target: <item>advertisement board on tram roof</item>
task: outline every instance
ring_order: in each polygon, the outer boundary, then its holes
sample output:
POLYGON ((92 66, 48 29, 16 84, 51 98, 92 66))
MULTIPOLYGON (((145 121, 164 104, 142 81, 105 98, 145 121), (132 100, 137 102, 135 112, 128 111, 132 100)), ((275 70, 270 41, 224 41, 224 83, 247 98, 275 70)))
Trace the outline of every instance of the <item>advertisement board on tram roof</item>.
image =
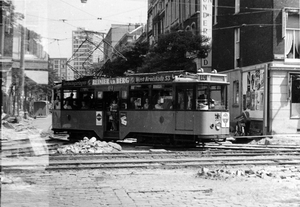
POLYGON ((162 82, 170 82, 175 79, 174 78, 173 75, 167 74, 159 74, 155 75, 146 75, 138 76, 126 77, 108 78, 100 78, 91 80, 91 85, 102 85, 121 84, 126 84, 143 83, 162 82))

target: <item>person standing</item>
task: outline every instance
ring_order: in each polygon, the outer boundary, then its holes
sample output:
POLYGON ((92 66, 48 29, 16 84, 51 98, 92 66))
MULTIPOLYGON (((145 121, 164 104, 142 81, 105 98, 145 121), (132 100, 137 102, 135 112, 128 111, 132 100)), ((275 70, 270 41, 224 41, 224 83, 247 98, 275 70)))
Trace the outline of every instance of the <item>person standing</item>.
POLYGON ((112 129, 113 131, 117 131, 117 127, 118 113, 118 103, 117 105, 116 100, 113 100, 110 106, 110 110, 111 114, 109 118, 112 124, 112 129))

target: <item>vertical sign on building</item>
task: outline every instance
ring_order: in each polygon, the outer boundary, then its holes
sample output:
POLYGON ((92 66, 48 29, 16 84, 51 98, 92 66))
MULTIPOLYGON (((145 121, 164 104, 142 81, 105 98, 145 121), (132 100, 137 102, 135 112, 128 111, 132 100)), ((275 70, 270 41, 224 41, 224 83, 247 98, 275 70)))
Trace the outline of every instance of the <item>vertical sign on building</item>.
MULTIPOLYGON (((200 7, 200 27, 201 35, 203 35, 209 38, 211 44, 212 34, 212 9, 213 3, 212 5, 212 0, 201 0, 200 7)), ((201 62, 201 66, 205 71, 208 69, 212 70, 211 69, 212 65, 212 53, 211 51, 207 54, 209 55, 205 58, 202 58, 201 62)))

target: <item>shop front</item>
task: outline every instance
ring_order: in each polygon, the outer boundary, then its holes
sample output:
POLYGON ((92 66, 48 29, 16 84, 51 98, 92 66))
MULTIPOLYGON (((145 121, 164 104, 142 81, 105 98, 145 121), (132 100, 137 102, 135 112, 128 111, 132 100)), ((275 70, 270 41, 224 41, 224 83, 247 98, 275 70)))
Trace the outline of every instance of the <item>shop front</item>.
POLYGON ((236 123, 235 117, 236 117, 243 112, 248 111, 250 123, 249 135, 256 135, 293 134, 300 133, 300 65, 287 65, 281 62, 280 63, 272 62, 268 63, 250 66, 224 72, 228 75, 228 79, 230 83, 229 92, 232 96, 229 100, 229 105, 231 116, 231 125, 233 130, 236 123))

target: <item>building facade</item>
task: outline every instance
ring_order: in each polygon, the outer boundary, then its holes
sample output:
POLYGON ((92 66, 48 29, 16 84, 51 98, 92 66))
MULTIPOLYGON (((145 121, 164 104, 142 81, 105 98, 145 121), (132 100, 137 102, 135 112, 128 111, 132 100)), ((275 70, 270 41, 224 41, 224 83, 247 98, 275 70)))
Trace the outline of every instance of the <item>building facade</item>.
POLYGON ((112 24, 112 25, 109 31, 106 35, 103 41, 104 43, 104 62, 109 61, 107 60, 112 60, 115 55, 121 55, 119 51, 115 47, 121 48, 117 45, 121 39, 125 34, 128 34, 140 27, 142 25, 136 24, 126 24, 128 25, 120 24, 112 24))
POLYGON ((95 71, 94 70, 93 64, 100 63, 103 59, 103 37, 104 33, 97 32, 85 30, 84 28, 79 28, 72 32, 72 51, 73 55, 68 61, 68 65, 74 72, 74 78, 76 79, 83 76, 88 75, 93 75, 95 71))
POLYGON ((251 129, 254 134, 300 133, 300 100, 296 97, 300 97, 299 85, 300 77, 300 5, 299 0, 199 0, 148 0, 148 6, 147 37, 150 44, 155 44, 160 34, 181 30, 189 30, 193 32, 211 37, 212 49, 208 57, 204 59, 196 59, 198 66, 209 72, 214 69, 220 72, 228 74, 230 85, 228 93, 231 94, 229 104, 232 125, 237 121, 233 119, 247 109, 252 121, 251 129))
MULTIPOLYGON (((200 34, 205 36, 210 39, 212 39, 212 22, 214 21, 214 17, 213 0, 148 0, 148 19, 147 24, 148 26, 147 37, 150 45, 154 45, 158 39, 160 35, 166 33, 181 30, 191 31, 195 34, 200 34)), ((203 68, 207 72, 211 72, 211 66, 212 62, 211 55, 211 51, 206 58, 196 58, 193 60, 197 63, 197 68, 203 68)))
POLYGON ((230 88, 229 93, 234 94, 229 101, 229 105, 231 113, 231 118, 235 117, 245 110, 249 111, 250 117, 254 122, 253 129, 259 133, 269 134, 300 133, 300 92, 299 88, 300 82, 300 5, 299 0, 254 0, 250 1, 246 0, 217 0, 213 6, 217 9, 216 20, 213 26, 213 68, 228 74, 230 82, 230 88))
MULTIPOLYGON (((8 114, 19 115, 20 110, 27 110, 29 99, 44 96, 44 93, 39 94, 31 92, 27 89, 33 85, 48 85, 48 55, 44 50, 43 38, 39 35, 39 31, 30 29, 28 26, 32 26, 38 28, 39 22, 34 21, 32 24, 28 25, 26 15, 29 10, 19 5, 19 10, 16 12, 16 5, 22 3, 14 0, 13 0, 5 0, 1 2, 0 40, 1 88, 1 103, 3 112, 8 114)), ((45 5, 38 11, 45 14, 45 5)))
MULTIPOLYGON (((129 44, 134 43, 142 40, 138 38, 141 38, 144 33, 145 35, 145 27, 143 24, 135 29, 129 32, 126 32, 115 45, 114 48, 115 50, 120 51, 122 50, 122 48, 129 44)), ((115 54, 115 56, 118 56, 118 54, 115 54)))
POLYGON ((74 73, 71 69, 67 64, 67 58, 50 58, 49 61, 49 67, 55 71, 55 73, 59 80, 57 81, 68 80, 74 80, 74 73))

